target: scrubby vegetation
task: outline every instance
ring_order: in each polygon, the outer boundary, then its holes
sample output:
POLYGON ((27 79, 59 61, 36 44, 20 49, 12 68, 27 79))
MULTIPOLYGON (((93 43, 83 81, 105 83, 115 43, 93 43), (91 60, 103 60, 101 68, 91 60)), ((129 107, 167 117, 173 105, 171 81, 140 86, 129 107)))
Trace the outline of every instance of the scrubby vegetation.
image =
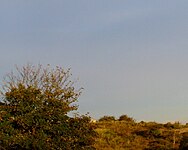
POLYGON ((96 132, 98 133, 98 137, 96 140, 95 144, 95 148, 99 150, 172 150, 185 149, 188 145, 188 137, 187 130, 188 126, 180 124, 179 122, 162 124, 154 122, 146 122, 142 121, 140 122, 136 122, 133 118, 129 117, 126 115, 121 115, 118 120, 114 120, 115 117, 109 116, 105 116, 100 119, 99 120, 96 124, 97 127, 96 132))

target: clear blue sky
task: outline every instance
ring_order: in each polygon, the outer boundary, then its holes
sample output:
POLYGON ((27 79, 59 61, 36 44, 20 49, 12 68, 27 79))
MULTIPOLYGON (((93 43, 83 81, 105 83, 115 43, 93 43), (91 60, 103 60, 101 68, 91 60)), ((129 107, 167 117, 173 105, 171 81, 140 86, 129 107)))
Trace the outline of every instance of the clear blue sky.
POLYGON ((92 0, 16 0, 0 0, 0 7, 0 78, 12 69, 13 69, 15 64, 23 65, 29 62, 36 64, 48 64, 62 66, 65 68, 72 68, 73 78, 79 78, 78 84, 85 88, 82 95, 79 100, 79 112, 82 114, 89 112, 92 117, 99 118, 105 115, 112 115, 118 117, 123 114, 127 114, 133 117, 137 120, 156 121, 160 122, 177 121, 188 122, 188 17, 188 0, 182 0, 92 0))

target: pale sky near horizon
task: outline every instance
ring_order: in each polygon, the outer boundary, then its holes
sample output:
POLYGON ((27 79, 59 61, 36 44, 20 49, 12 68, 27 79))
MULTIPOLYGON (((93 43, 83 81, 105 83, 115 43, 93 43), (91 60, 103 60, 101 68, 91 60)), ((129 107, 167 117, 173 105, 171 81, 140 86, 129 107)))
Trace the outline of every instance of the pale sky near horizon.
POLYGON ((71 68, 73 74, 73 78, 79 78, 78 84, 85 88, 78 101, 80 115, 89 112, 92 117, 97 119, 105 115, 112 115, 118 118, 121 114, 126 114, 138 120, 163 122, 174 121, 188 122, 188 26, 188 0, 182 0, 92 0, 26 0, 0 0, 0 72, 0 80, 7 73, 13 69, 15 64, 19 65, 23 65, 29 62, 35 64, 50 64, 53 66, 61 66, 65 68, 71 68))

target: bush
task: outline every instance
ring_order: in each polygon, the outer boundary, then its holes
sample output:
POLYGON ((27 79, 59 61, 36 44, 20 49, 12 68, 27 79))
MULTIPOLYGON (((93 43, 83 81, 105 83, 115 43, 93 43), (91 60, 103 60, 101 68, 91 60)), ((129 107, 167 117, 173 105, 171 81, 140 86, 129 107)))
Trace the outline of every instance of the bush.
POLYGON ((183 132, 183 137, 180 142, 180 150, 187 150, 188 148, 188 132, 184 133, 183 132))
POLYGON ((100 118, 99 121, 115 121, 116 120, 114 116, 104 116, 100 118))
POLYGON ((121 115, 118 120, 121 121, 134 122, 136 121, 132 118, 130 117, 129 117, 126 115, 121 115))

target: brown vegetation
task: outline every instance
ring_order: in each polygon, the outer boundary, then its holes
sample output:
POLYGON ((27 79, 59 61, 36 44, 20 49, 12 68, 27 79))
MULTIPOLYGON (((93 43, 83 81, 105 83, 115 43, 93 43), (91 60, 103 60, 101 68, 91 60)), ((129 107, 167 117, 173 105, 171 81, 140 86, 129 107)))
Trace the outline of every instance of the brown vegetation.
POLYGON ((179 122, 162 124, 154 122, 146 122, 142 121, 138 123, 132 118, 131 118, 126 115, 122 115, 118 120, 109 120, 109 118, 114 118, 115 117, 109 116, 105 116, 100 119, 99 120, 96 124, 97 127, 96 132, 98 133, 98 137, 96 140, 95 144, 95 148, 98 150, 172 150, 185 149, 185 148, 188 144, 187 131, 186 133, 188 126, 186 125, 181 125, 179 122), (105 120, 104 118, 108 118, 108 119, 105 120))

